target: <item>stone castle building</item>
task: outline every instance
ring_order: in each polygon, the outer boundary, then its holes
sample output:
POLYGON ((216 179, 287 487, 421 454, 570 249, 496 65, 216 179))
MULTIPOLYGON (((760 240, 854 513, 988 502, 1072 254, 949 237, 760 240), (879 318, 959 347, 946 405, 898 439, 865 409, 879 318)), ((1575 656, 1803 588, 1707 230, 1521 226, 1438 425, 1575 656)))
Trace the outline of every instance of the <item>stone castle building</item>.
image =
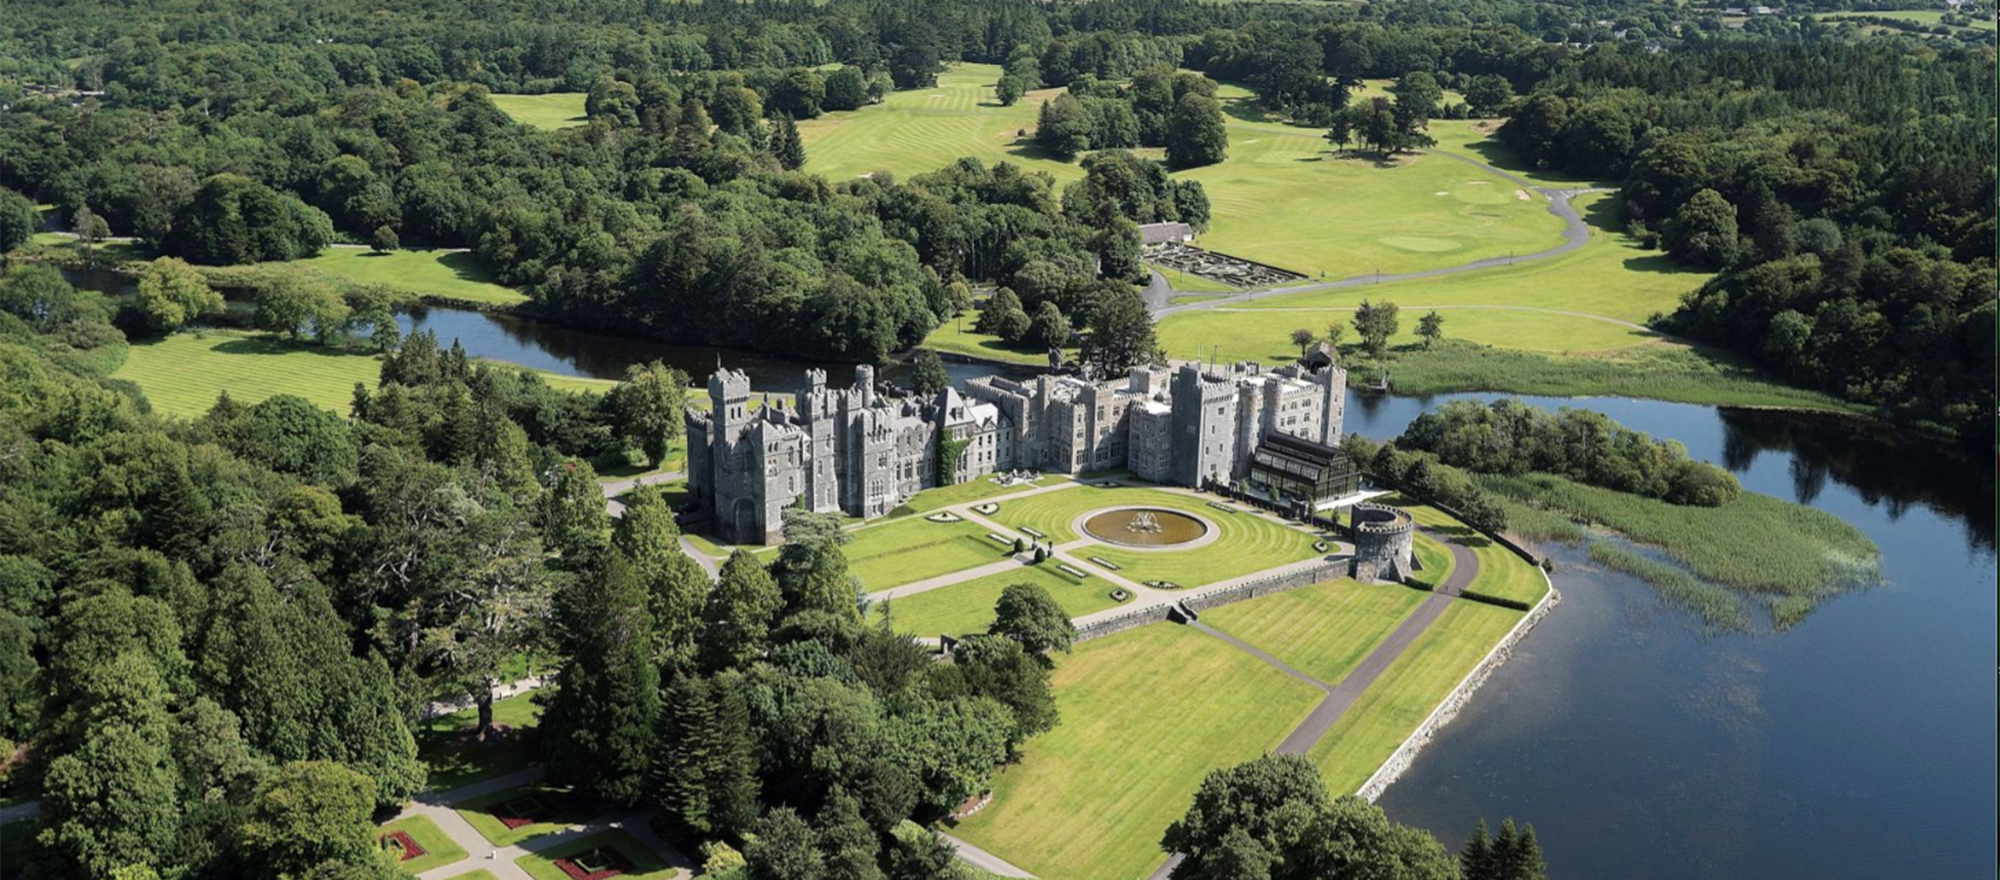
POLYGON ((1100 381, 1044 374, 1024 381, 994 376, 971 380, 963 393, 949 388, 930 398, 876 389, 872 367, 858 367, 853 389, 828 390, 823 370, 808 370, 792 407, 776 402, 753 412, 748 378, 740 371, 720 370, 708 379, 709 409, 687 409, 688 486, 699 514, 711 517, 716 537, 731 543, 772 543, 782 539, 782 512, 792 506, 865 518, 885 515, 925 488, 974 480, 996 471, 1022 469, 1076 474, 1124 467, 1144 480, 1193 486, 1242 480, 1249 474, 1253 453, 1267 436, 1280 433, 1333 447, 1340 439, 1345 407, 1345 370, 1325 361, 1270 369, 1254 364, 1135 368, 1124 380, 1100 381), (957 452, 951 467, 939 467, 940 449, 957 452))

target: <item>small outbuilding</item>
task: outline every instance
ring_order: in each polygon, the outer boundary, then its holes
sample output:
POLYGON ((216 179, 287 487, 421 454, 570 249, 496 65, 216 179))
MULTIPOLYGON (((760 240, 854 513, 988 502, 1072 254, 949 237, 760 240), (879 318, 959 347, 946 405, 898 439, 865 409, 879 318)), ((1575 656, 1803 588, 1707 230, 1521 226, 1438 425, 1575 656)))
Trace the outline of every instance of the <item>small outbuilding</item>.
POLYGON ((1138 227, 1143 247, 1169 243, 1188 243, 1194 240, 1194 231, 1189 224, 1178 222, 1143 224, 1138 227))

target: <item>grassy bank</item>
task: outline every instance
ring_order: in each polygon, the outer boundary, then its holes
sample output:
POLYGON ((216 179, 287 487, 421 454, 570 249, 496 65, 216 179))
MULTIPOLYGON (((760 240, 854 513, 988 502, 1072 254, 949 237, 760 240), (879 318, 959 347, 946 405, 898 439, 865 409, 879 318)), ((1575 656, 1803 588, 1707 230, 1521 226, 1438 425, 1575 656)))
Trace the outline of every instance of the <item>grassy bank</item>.
MULTIPOLYGON (((113 377, 137 382, 157 413, 194 418, 206 412, 225 389, 236 401, 250 405, 278 394, 293 394, 345 415, 350 408, 355 383, 374 388, 380 377, 380 361, 375 355, 354 349, 294 343, 272 334, 214 330, 178 333, 161 339, 134 344, 113 377)), ((613 386, 613 382, 543 373, 544 379, 559 390, 603 392, 613 386)))
POLYGON ((490 271, 476 255, 468 251, 436 250, 402 250, 381 254, 362 248, 343 247, 327 249, 311 259, 289 263, 264 265, 284 268, 307 267, 352 283, 383 285, 419 296, 435 296, 487 305, 510 306, 528 301, 526 294, 495 282, 490 271))
POLYGON ((972 329, 977 311, 969 311, 961 318, 948 321, 933 330, 923 342, 922 347, 936 351, 987 360, 1030 366, 1046 367, 1048 362, 1046 349, 1035 346, 1008 342, 995 335, 980 333, 972 329))
POLYGON ((1613 530, 1640 543, 1656 546, 1698 578, 1725 587, 1745 601, 1765 607, 1778 629, 1794 624, 1825 599, 1875 578, 1880 551, 1864 534, 1832 514, 1747 491, 1728 504, 1713 508, 1676 505, 1542 475, 1515 477, 1488 475, 1478 478, 1485 487, 1519 503, 1613 530))
POLYGON ((1870 408, 1808 389, 1781 384, 1744 363, 1709 350, 1663 342, 1614 351, 1551 355, 1447 341, 1433 349, 1407 348, 1395 351, 1387 361, 1354 356, 1349 360, 1350 384, 1367 386, 1387 371, 1397 394, 1424 395, 1466 391, 1482 391, 1551 396, 1619 396, 1711 405, 1797 409, 1866 415, 1870 408))

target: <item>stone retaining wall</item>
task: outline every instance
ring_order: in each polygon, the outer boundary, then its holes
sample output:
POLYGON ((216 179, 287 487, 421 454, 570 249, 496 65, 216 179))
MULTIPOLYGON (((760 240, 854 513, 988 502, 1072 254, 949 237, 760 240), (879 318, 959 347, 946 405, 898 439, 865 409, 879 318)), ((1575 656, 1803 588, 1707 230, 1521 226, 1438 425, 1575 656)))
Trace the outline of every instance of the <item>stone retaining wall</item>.
POLYGON ((1344 565, 1328 563, 1315 567, 1268 577, 1209 592, 1188 596, 1182 604, 1197 612, 1278 592, 1290 590, 1340 578, 1344 573, 1344 565))
POLYGON ((1077 632, 1073 642, 1079 643, 1102 637, 1152 623, 1166 621, 1173 606, 1169 603, 1137 610, 1113 617, 1103 619, 1077 627, 1077 632))
POLYGON ((1437 730, 1450 722, 1489 676, 1510 657, 1513 647, 1561 601, 1561 596, 1544 573, 1545 582, 1549 585, 1548 592, 1482 660, 1454 689, 1361 787, 1357 793, 1362 799, 1373 802, 1411 766, 1422 749, 1434 737, 1437 730))

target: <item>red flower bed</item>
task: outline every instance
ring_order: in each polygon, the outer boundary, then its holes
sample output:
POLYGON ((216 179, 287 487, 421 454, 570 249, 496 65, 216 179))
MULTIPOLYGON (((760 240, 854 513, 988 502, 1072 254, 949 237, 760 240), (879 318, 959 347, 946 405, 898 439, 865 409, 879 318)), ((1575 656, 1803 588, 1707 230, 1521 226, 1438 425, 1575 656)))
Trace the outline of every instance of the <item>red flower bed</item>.
POLYGON ((609 847, 598 847, 568 858, 553 860, 554 864, 573 880, 605 880, 632 871, 634 866, 619 850, 609 847))
POLYGON ((395 830, 382 835, 379 839, 383 844, 393 846, 399 852, 398 861, 405 861, 420 857, 426 854, 426 850, 419 844, 405 831, 395 830))
POLYGON ((545 820, 550 813, 550 807, 536 796, 528 795, 509 801, 493 811, 492 815, 508 829, 513 830, 545 820))

